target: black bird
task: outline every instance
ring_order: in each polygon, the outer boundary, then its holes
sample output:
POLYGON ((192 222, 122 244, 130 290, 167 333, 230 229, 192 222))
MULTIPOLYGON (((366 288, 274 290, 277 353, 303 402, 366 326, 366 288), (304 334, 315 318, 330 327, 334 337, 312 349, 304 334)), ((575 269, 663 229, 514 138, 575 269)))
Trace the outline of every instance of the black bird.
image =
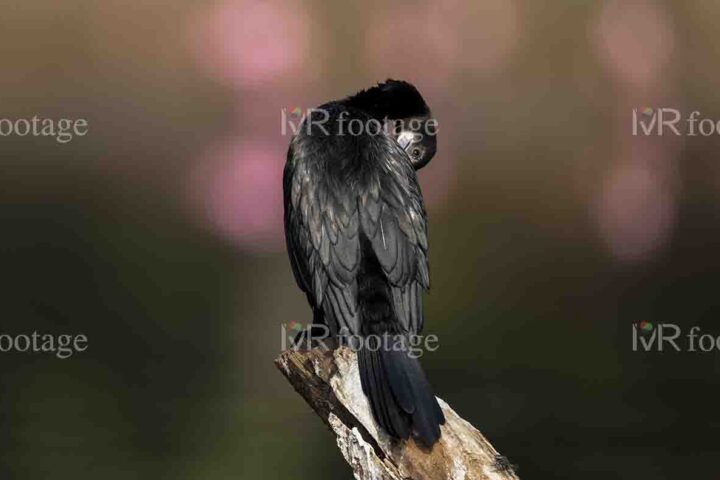
MULTIPOLYGON (((313 324, 326 326, 334 337, 348 335, 363 339, 410 338, 419 334, 423 327, 422 294, 429 288, 427 222, 422 196, 415 171, 428 163, 436 152, 436 124, 423 98, 414 86, 404 81, 388 81, 341 100, 330 102, 312 110, 305 118, 290 144, 284 174, 285 229, 288 253, 296 281, 307 297, 313 312, 313 324)), ((405 348, 390 348, 397 343, 391 340, 379 348, 363 342, 357 353, 363 390, 370 403, 376 421, 394 438, 408 439, 411 435, 430 448, 440 437, 444 416, 417 358, 405 348)))

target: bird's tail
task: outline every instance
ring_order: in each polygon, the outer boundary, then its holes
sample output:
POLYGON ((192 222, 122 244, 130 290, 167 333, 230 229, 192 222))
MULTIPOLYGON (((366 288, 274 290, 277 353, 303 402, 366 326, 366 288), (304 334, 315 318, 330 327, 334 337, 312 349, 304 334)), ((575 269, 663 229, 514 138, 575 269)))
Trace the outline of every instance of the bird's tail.
POLYGON ((397 438, 407 439, 412 433, 426 446, 431 447, 440 437, 440 425, 445 424, 445 418, 418 359, 410 356, 407 351, 395 350, 384 345, 376 349, 371 344, 365 344, 358 352, 359 369, 363 391, 369 400, 375 419, 387 433, 397 438))

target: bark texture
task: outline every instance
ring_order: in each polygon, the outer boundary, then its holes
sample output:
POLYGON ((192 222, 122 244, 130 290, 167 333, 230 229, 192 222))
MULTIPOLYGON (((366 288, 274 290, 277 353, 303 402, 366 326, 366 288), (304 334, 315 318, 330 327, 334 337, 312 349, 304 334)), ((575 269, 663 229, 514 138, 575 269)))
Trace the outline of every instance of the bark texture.
POLYGON ((296 390, 335 433, 338 447, 358 480, 500 480, 519 479, 484 436, 474 427, 454 412, 442 399, 438 399, 446 418, 446 424, 442 426, 442 438, 431 450, 422 448, 414 440, 400 441, 393 440, 376 425, 360 383, 356 354, 346 346, 330 350, 318 347, 308 350, 286 350, 274 362, 296 390))

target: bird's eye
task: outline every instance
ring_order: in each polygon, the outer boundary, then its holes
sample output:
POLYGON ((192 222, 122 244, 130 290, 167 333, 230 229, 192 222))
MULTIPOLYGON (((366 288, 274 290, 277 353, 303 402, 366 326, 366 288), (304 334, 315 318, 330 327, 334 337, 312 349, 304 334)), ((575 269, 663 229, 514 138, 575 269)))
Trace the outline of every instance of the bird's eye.
POLYGON ((416 147, 411 150, 411 156, 414 158, 419 158, 422 152, 421 153, 421 149, 416 147))

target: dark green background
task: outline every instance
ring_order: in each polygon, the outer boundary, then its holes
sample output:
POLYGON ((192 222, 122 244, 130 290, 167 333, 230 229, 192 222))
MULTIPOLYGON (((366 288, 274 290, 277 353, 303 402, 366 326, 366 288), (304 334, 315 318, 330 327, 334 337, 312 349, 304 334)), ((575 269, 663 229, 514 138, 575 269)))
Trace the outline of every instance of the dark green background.
MULTIPOLYGON (((720 427, 719 353, 633 352, 631 330, 635 322, 671 323, 720 336, 720 255, 720 137, 641 139, 630 136, 632 108, 660 104, 720 120, 717 2, 648 2, 671 25, 672 51, 650 88, 624 85, 601 60, 595 38, 603 2, 514 2, 518 21, 512 48, 499 67, 438 66, 432 61, 375 67, 361 55, 375 11, 382 15, 385 2, 350 6, 308 1, 300 5, 313 21, 310 55, 319 70, 254 87, 232 87, 207 75, 192 52, 187 29, 211 5, 185 1, 146 2, 4 1, 0 18, 0 117, 88 118, 89 134, 62 146, 46 138, 0 137, 0 275, 2 279, 0 334, 86 334, 89 350, 62 362, 50 355, 13 353, 0 354, 0 477, 23 479, 225 479, 352 478, 330 434, 274 368, 282 323, 310 321, 310 313, 292 278, 281 240, 246 242, 217 233, 187 201, 187 178, 208 146, 222 138, 262 139, 283 151, 289 139, 279 134, 280 108, 316 105, 397 74, 416 82, 439 117, 441 131, 438 157, 419 175, 429 200, 432 292, 426 297, 427 332, 439 335, 440 349, 422 361, 439 395, 479 429, 531 479, 585 478, 710 479, 717 475, 720 427), (674 214, 658 245, 637 258, 617 257, 597 221, 597 192, 619 160, 645 141, 668 155, 672 163, 664 172, 674 214)), ((463 28, 480 36, 461 37, 460 60, 476 51, 491 14, 480 1, 463 28)), ((642 228, 653 208, 634 210, 631 183, 628 206, 642 228)), ((652 50, 656 40, 639 21, 640 44, 652 50)))

